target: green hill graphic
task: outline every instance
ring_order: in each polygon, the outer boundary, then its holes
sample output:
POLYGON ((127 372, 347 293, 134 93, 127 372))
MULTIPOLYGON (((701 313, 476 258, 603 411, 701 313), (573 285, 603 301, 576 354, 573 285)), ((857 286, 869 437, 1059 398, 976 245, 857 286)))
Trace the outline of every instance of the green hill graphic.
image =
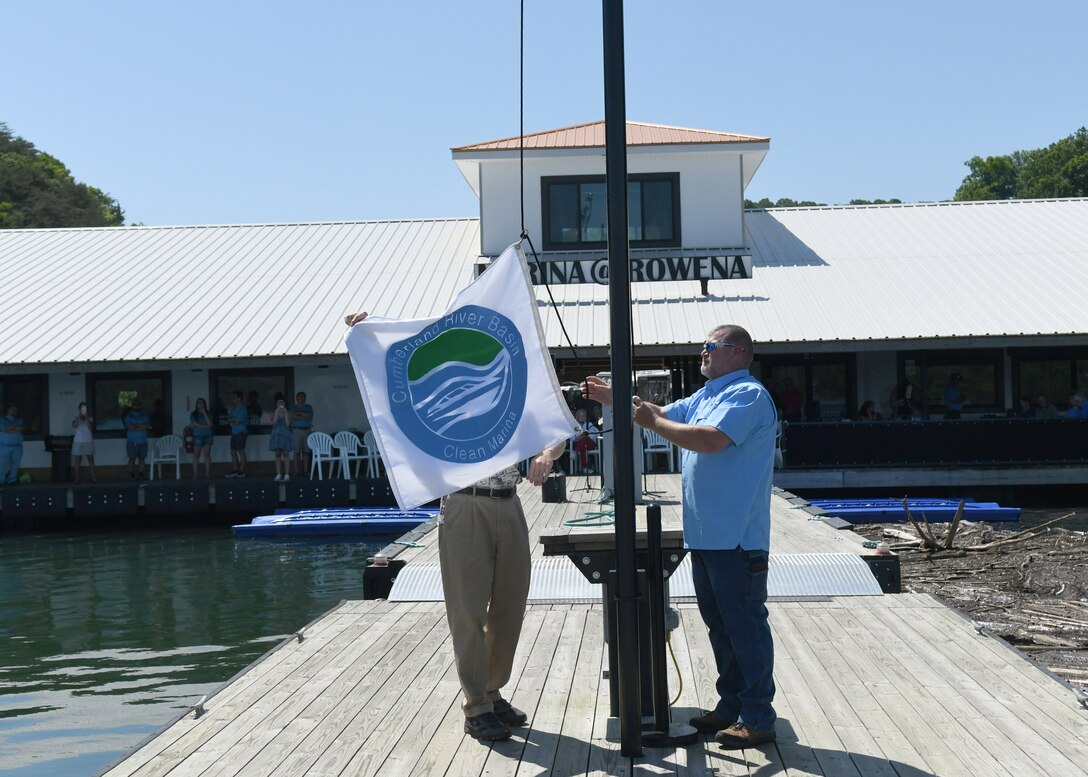
POLYGON ((490 364, 502 348, 501 344, 491 336, 475 330, 465 329, 452 329, 443 333, 429 343, 417 348, 408 361, 408 381, 413 382, 425 376, 437 367, 449 361, 463 362, 481 367, 490 364))

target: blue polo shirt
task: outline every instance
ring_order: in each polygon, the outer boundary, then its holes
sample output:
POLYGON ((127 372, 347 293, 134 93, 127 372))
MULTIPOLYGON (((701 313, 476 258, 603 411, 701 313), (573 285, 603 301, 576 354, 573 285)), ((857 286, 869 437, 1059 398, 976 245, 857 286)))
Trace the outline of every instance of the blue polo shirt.
POLYGON ((309 418, 297 418, 291 420, 290 427, 294 429, 308 430, 312 427, 313 409, 309 403, 301 405, 297 404, 291 406, 290 413, 302 413, 309 414, 309 418))
POLYGON ((231 420, 231 435, 248 433, 248 409, 243 405, 234 405, 228 410, 228 415, 231 420))
POLYGON ((728 550, 740 547, 746 550, 769 550, 770 530, 770 508, 777 416, 769 391, 746 370, 737 370, 709 381, 691 396, 666 406, 663 413, 671 420, 687 424, 713 426, 728 436, 732 442, 719 452, 708 454, 681 449, 684 533, 685 547, 706 550, 728 550))
POLYGON ((957 385, 947 384, 944 390, 945 409, 957 412, 962 412, 964 408, 964 395, 961 389, 957 385))
POLYGON ((23 419, 17 418, 10 418, 5 415, 0 418, 0 445, 13 446, 21 446, 23 442, 23 437, 21 429, 24 425, 23 419), (9 432, 4 430, 9 426, 15 426, 20 427, 20 431, 9 432))
POLYGON ((147 443, 148 439, 148 430, 146 427, 142 429, 132 429, 129 425, 145 424, 149 424, 150 420, 149 416, 141 411, 131 410, 123 416, 123 424, 127 431, 126 436, 128 441, 135 443, 147 443))

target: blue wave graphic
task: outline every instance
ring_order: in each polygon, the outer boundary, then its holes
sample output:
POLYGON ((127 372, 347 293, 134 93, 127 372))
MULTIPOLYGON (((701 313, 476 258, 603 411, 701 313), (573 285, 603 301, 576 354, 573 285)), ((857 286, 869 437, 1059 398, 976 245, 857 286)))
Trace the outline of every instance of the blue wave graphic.
POLYGON ((504 349, 499 352, 491 363, 482 366, 456 361, 445 362, 424 376, 409 384, 414 410, 426 426, 435 433, 452 440, 475 439, 495 425, 508 405, 512 387, 512 367, 509 353, 504 349))

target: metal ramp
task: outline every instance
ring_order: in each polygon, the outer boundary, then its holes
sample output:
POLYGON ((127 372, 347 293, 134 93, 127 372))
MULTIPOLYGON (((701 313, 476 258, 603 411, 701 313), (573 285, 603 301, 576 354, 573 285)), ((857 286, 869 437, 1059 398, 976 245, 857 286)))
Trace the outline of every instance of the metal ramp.
MULTIPOLYGON (((769 564, 768 599, 824 598, 829 597, 882 595, 881 587, 864 560, 856 555, 844 553, 840 554, 771 554, 769 564)), ((588 581, 568 558, 546 557, 532 561, 532 578, 528 599, 532 603, 562 602, 577 603, 598 603, 601 598, 601 587, 588 581)), ((399 572, 388 597, 388 601, 442 601, 443 595, 439 564, 435 562, 409 564, 399 572)), ((674 600, 694 599, 690 557, 686 557, 669 580, 669 597, 674 600)))

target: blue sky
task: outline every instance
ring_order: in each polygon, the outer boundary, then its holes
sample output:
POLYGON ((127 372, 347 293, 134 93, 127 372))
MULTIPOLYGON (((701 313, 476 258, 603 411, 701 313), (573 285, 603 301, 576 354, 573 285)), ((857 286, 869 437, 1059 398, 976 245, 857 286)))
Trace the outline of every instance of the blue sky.
MULTIPOLYGON (((67 164, 77 178, 105 190, 121 202, 128 222, 162 225, 476 216, 479 203, 451 161, 449 147, 518 134, 518 2, 313 2, 194 0, 185 3, 40 1, 5 6, 0 122, 67 164)), ((1064 0, 1034 6, 1020 2, 770 2, 758 3, 628 0, 625 4, 628 119, 772 137, 770 152, 746 192, 750 199, 787 197, 839 204, 853 198, 949 199, 966 173, 966 159, 1047 145, 1088 124, 1088 106, 1083 79, 1083 31, 1088 28, 1088 2, 1064 0)), ((525 129, 529 132, 603 119, 601 3, 583 0, 526 0, 525 129)))

